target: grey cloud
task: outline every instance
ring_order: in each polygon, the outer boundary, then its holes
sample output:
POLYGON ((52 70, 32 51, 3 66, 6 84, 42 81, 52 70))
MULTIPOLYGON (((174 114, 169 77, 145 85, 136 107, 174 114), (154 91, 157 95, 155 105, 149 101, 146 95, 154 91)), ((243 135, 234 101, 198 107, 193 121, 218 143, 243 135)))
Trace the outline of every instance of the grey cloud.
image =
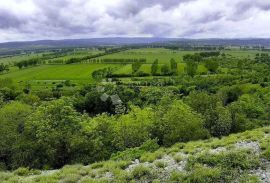
POLYGON ((31 9, 27 4, 21 4, 19 12, 16 7, 13 7, 17 0, 10 0, 8 1, 0 1, 0 37, 0 42, 6 40, 19 39, 23 40, 51 38, 50 39, 81 37, 124 36, 140 36, 144 35, 164 37, 251 37, 270 36, 268 23, 270 20, 270 2, 263 0, 194 0, 75 0, 59 0, 55 1, 41 0, 28 0, 32 5, 31 9))
POLYGON ((26 22, 24 21, 26 20, 21 20, 17 17, 11 13, 5 10, 0 10, 0 29, 8 29, 14 27, 18 27, 26 22))

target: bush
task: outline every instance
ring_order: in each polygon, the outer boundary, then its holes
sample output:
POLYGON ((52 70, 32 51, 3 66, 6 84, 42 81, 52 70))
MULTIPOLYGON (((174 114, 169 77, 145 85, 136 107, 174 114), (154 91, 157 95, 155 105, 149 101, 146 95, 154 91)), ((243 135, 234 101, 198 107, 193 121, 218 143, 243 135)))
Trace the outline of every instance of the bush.
POLYGON ((139 158, 144 154, 147 152, 152 152, 158 149, 159 147, 159 146, 156 139, 152 139, 154 140, 149 140, 144 143, 139 147, 131 148, 121 152, 118 152, 114 154, 112 154, 111 159, 114 160, 134 160, 139 158))
POLYGON ((182 161, 183 160, 183 156, 182 156, 178 154, 177 154, 173 156, 173 159, 178 163, 182 161))
POLYGON ((262 152, 262 157, 270 161, 270 147, 269 147, 262 152))
POLYGON ((205 164, 211 167, 215 167, 216 166, 221 167, 227 169, 240 169, 245 170, 258 167, 260 163, 259 157, 254 154, 253 151, 247 150, 234 150, 232 151, 224 152, 217 154, 210 154, 206 153, 199 156, 193 159, 189 159, 189 169, 197 163, 199 163, 205 165, 205 164))
POLYGON ((35 170, 27 168, 26 168, 20 167, 22 168, 19 168, 13 172, 15 175, 22 176, 37 175, 41 174, 42 173, 38 170, 35 170))
POLYGON ((151 179, 153 176, 153 174, 150 168, 142 165, 140 165, 136 166, 132 171, 131 174, 134 179, 142 180, 143 179, 151 179))
POLYGON ((188 175, 185 182, 209 183, 220 182, 221 182, 222 177, 221 176, 221 170, 218 168, 211 168, 200 166, 199 166, 195 168, 190 175, 188 175))
POLYGON ((142 162, 153 162, 158 159, 161 159, 164 153, 160 151, 157 151, 153 153, 149 153, 149 152, 142 155, 140 159, 142 162))
POLYGON ((204 139, 209 137, 208 131, 204 128, 203 124, 203 120, 200 115, 191 110, 192 109, 181 101, 173 101, 172 104, 166 104, 160 107, 156 110, 157 112, 155 116, 156 120, 152 133, 160 140, 163 145, 168 146, 172 145, 178 142, 184 142, 192 140, 204 139))
POLYGON ((155 162, 155 166, 159 168, 164 168, 168 165, 167 164, 165 161, 159 160, 155 162))

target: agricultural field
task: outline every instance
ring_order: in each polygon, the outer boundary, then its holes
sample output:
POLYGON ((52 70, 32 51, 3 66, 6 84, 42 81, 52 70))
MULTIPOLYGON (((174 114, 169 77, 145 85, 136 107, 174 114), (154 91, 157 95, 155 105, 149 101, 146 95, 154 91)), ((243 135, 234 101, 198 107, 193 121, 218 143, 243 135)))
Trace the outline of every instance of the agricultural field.
MULTIPOLYGON (((132 75, 132 64, 127 63, 119 64, 107 64, 103 63, 95 64, 91 63, 65 64, 54 64, 54 60, 67 60, 71 58, 82 58, 86 56, 98 54, 103 52, 93 49, 88 49, 84 50, 77 50, 71 51, 64 55, 56 58, 45 60, 46 64, 23 69, 19 69, 11 65, 9 73, 0 74, 0 78, 9 78, 14 80, 20 86, 24 86, 29 83, 33 88, 35 90, 52 87, 66 80, 69 80, 75 84, 80 85, 94 82, 91 74, 96 70, 110 67, 114 68, 113 74, 120 75, 132 75)), ((137 59, 146 58, 146 63, 141 65, 138 72, 142 72, 151 76, 151 68, 154 61, 158 59, 157 73, 161 75, 161 70, 162 66, 167 65, 170 67, 170 60, 173 59, 177 62, 177 74, 180 75, 185 73, 186 68, 186 64, 183 60, 183 55, 189 54, 200 53, 197 51, 186 51, 172 50, 161 48, 143 48, 139 49, 131 49, 117 53, 110 54, 96 58, 100 60, 108 58, 113 59, 137 59)), ((45 53, 33 54, 9 57, 5 58, 0 58, 0 63, 8 63, 10 64, 33 58, 41 58, 45 53)), ((246 51, 234 49, 235 50, 226 50, 221 52, 229 56, 239 58, 253 58, 259 52, 253 51, 246 51)), ((197 74, 206 74, 208 71, 204 64, 199 64, 197 70, 197 74)), ((223 72, 227 70, 226 68, 222 68, 223 72)), ((45 55, 50 53, 46 52, 45 55)))
POLYGON ((111 55, 107 55, 103 57, 100 57, 100 59, 110 58, 111 59, 117 59, 121 58, 126 59, 138 59, 145 58, 147 61, 147 63, 153 63, 157 58, 159 61, 159 63, 164 64, 169 62, 171 60, 169 59, 174 59, 178 62, 182 62, 182 59, 183 55, 191 53, 189 54, 192 54, 196 52, 194 51, 177 51, 161 48, 143 48, 141 49, 136 49, 128 50, 123 52, 117 53, 111 55))
POLYGON ((109 64, 73 64, 69 65, 45 65, 35 66, 30 68, 20 69, 14 68, 7 74, 0 75, 0 78, 9 78, 13 80, 20 85, 23 86, 29 83, 35 90, 44 88, 48 88, 52 86, 62 82, 66 80, 70 80, 73 84, 79 85, 93 82, 92 72, 99 69, 107 68, 108 67, 117 68, 120 66, 116 64, 111 65, 109 64))

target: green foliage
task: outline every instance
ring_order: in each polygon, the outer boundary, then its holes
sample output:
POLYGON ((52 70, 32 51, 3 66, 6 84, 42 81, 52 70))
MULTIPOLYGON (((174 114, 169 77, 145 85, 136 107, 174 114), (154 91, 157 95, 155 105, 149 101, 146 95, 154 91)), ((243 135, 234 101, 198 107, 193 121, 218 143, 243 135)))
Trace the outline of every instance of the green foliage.
POLYGON ((13 172, 15 175, 22 176, 39 175, 41 172, 39 170, 35 170, 27 168, 21 168, 23 167, 19 168, 13 172))
POLYGON ((136 166, 131 172, 132 178, 139 180, 151 179, 153 175, 153 174, 152 170, 148 167, 141 165, 136 166))
POLYGON ((21 143, 22 139, 22 134, 24 131, 24 127, 26 120, 27 116, 31 113, 31 109, 30 106, 23 104, 19 102, 13 102, 11 103, 6 105, 2 108, 0 110, 0 127, 1 125, 0 132, 0 157, 2 162, 9 168, 14 165, 13 164, 18 160, 13 158, 15 155, 19 155, 19 152, 17 152, 17 146, 21 143))
POLYGON ((186 72, 189 76, 194 77, 196 75, 198 67, 198 64, 196 62, 192 61, 188 61, 187 63, 186 61, 186 72))
POLYGON ((172 60, 171 58, 170 63, 171 70, 173 74, 177 74, 177 63, 173 58, 172 60))
POLYGON ((226 108, 222 106, 219 104, 218 103, 216 109, 208 111, 207 110, 206 119, 206 125, 205 123, 206 128, 210 130, 210 133, 214 136, 222 136, 227 135, 231 132, 232 124, 232 119, 230 111, 226 108))
POLYGON ((142 110, 137 107, 133 107, 129 114, 123 115, 118 118, 114 130, 116 134, 116 138, 115 140, 116 146, 120 149, 130 148, 139 146, 141 145, 150 138, 150 129, 152 128, 154 115, 153 111, 151 108, 147 108, 143 110, 142 110))
POLYGON ((157 74, 158 68, 158 60, 156 59, 153 63, 151 67, 151 73, 153 76, 157 74))
POLYGON ((132 72, 133 74, 137 72, 137 70, 138 72, 142 64, 142 63, 138 61, 134 63, 132 63, 132 72))
POLYGON ((158 149, 159 147, 159 146, 156 139, 152 140, 149 140, 144 143, 139 147, 131 148, 121 152, 118 152, 114 154, 112 154, 111 159, 114 160, 133 160, 138 159, 144 154, 147 152, 152 152, 158 149))
POLYGON ((155 115, 156 119, 155 125, 153 131, 154 134, 156 134, 163 145, 168 146, 173 144, 177 142, 185 142, 190 140, 194 140, 208 137, 208 132, 203 126, 203 120, 201 116, 192 111, 190 107, 185 104, 181 101, 173 101, 170 105, 166 104, 158 109, 158 113, 155 115))
POLYGON ((189 166, 190 168, 194 166, 194 164, 199 163, 204 165, 205 164, 211 167, 219 167, 227 169, 239 169, 243 170, 250 169, 258 167, 260 163, 259 158, 259 157, 249 150, 236 150, 232 151, 224 152, 217 154, 203 154, 199 156, 194 159, 190 159, 189 162, 189 166))
POLYGON ((270 147, 266 147, 268 148, 266 149, 262 152, 262 157, 263 157, 268 160, 270 160, 270 147))
POLYGON ((185 178, 184 177, 184 182, 193 182, 204 183, 221 182, 222 180, 222 174, 220 169, 218 168, 211 168, 200 166, 196 166, 194 170, 185 178))
POLYGON ((205 62, 204 66, 205 64, 205 66, 208 70, 209 71, 212 73, 216 73, 219 67, 218 59, 209 59, 205 62))
POLYGON ((164 76, 169 75, 170 75, 170 69, 168 65, 166 64, 165 64, 161 67, 161 71, 162 75, 166 75, 164 76))

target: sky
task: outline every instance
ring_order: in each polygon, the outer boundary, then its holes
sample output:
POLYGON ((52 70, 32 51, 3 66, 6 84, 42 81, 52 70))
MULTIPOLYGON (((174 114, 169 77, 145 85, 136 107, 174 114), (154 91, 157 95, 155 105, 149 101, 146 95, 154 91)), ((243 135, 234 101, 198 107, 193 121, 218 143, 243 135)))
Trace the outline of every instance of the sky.
POLYGON ((0 42, 37 40, 46 39, 70 39, 85 38, 108 37, 162 37, 185 38, 270 38, 270 0, 0 0, 0 42))

